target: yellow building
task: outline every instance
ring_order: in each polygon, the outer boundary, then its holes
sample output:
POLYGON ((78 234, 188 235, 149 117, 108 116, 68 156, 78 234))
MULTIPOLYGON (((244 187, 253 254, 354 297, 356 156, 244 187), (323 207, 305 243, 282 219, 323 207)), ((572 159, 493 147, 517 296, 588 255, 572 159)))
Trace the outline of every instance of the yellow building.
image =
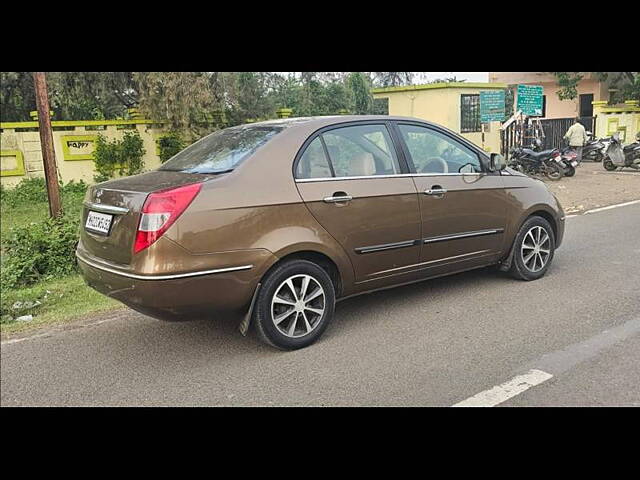
POLYGON ((388 99, 388 114, 393 115, 415 117, 436 123, 455 131, 487 151, 500 152, 500 122, 492 122, 485 125, 484 140, 480 121, 480 91, 486 91, 500 89, 506 89, 507 84, 488 83, 449 82, 373 89, 372 94, 375 99, 388 99))

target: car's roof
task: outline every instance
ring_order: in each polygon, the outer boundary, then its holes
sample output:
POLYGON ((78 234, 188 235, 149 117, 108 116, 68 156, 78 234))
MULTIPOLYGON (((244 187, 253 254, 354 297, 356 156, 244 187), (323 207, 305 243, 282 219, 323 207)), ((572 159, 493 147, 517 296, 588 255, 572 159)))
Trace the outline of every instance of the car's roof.
POLYGON ((287 128, 293 126, 303 124, 307 127, 319 127, 343 123, 358 121, 393 120, 417 121, 428 124, 432 123, 422 119, 411 117, 383 115, 334 115, 332 116, 320 116, 298 117, 270 120, 241 125, 246 127, 253 126, 262 126, 279 125, 287 128))

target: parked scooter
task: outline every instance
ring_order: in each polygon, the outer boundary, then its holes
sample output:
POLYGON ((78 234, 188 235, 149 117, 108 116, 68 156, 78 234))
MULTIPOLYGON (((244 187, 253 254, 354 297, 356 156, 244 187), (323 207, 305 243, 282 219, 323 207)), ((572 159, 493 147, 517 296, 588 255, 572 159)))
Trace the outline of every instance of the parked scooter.
POLYGON ((603 160, 603 166, 608 171, 614 171, 619 168, 629 167, 640 171, 640 131, 636 136, 636 141, 623 147, 619 139, 619 134, 615 133, 612 137, 603 160))
POLYGON ((586 131, 587 135, 589 139, 583 147, 582 160, 585 161, 601 162, 604 157, 608 143, 605 143, 602 139, 594 138, 592 132, 586 131))
POLYGON ((509 167, 529 175, 542 174, 546 175, 551 180, 557 181, 561 179, 564 175, 563 163, 560 151, 556 149, 545 150, 537 152, 532 149, 519 147, 514 149, 510 152, 509 167))

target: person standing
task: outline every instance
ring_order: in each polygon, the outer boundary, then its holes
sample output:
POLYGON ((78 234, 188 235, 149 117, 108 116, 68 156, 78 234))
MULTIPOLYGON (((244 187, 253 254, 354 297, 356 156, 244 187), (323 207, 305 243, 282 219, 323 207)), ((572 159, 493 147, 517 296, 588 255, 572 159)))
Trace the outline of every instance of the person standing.
POLYGON ((564 136, 564 139, 568 141, 571 148, 575 151, 577 155, 576 160, 581 163, 582 158, 582 154, 583 146, 587 143, 588 139, 584 126, 579 122, 579 117, 576 117, 574 123, 567 131, 564 136))

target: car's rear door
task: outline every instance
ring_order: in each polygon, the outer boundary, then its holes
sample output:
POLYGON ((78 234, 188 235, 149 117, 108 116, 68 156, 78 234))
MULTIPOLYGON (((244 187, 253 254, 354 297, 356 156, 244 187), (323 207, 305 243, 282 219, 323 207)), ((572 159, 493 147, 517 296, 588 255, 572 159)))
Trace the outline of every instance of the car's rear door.
POLYGON ((309 139, 296 165, 296 180, 299 191, 309 210, 321 225, 336 239, 348 254, 353 264, 357 283, 397 273, 405 267, 419 263, 421 224, 416 188, 396 150, 387 122, 342 125, 322 130, 309 139))
POLYGON ((458 269, 460 263, 464 263, 463 267, 489 262, 500 253, 503 246, 506 217, 506 198, 501 177, 498 172, 488 172, 482 162, 479 153, 472 147, 445 130, 423 124, 397 122, 395 126, 407 157, 410 169, 415 173, 414 179, 418 192, 422 221, 422 244, 421 261, 426 267, 450 264, 452 270, 458 269))

